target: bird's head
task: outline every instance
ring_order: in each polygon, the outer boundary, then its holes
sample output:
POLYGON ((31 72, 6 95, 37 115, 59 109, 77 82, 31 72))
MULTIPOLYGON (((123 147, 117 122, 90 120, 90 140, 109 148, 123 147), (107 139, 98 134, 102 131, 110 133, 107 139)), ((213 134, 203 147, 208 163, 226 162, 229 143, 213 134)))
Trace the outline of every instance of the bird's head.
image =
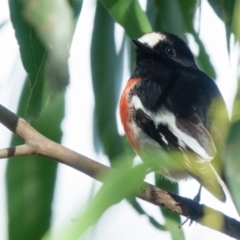
POLYGON ((187 45, 182 39, 175 35, 170 33, 164 32, 152 32, 142 36, 141 38, 132 40, 135 45, 137 49, 137 63, 145 59, 154 59, 154 61, 158 61, 167 65, 173 65, 177 66, 177 65, 185 67, 196 67, 195 59, 191 51, 187 45))

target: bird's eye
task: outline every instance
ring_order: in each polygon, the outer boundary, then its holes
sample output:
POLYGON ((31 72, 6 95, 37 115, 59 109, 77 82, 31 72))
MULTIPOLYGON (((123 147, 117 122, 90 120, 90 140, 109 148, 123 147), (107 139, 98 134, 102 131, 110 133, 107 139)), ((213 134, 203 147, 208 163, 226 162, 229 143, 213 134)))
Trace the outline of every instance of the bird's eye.
POLYGON ((176 55, 176 52, 174 48, 169 46, 168 47, 167 46, 165 50, 168 55, 168 56, 173 57, 177 56, 176 55))

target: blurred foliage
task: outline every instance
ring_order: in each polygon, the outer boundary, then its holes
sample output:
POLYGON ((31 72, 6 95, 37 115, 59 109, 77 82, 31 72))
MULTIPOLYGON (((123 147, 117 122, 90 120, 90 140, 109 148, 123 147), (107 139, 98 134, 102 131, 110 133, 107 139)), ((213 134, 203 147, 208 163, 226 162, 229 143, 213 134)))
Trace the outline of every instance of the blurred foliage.
MULTIPOLYGON (((109 175, 103 174, 102 178, 104 183, 100 190, 97 193, 93 200, 89 204, 81 215, 74 224, 70 224, 60 235, 57 239, 64 240, 73 239, 77 239, 84 234, 85 231, 91 226, 97 222, 107 209, 123 200, 125 198, 132 198, 142 181, 146 173, 148 167, 150 166, 146 164, 141 164, 135 167, 129 168, 128 161, 123 161, 126 159, 132 158, 132 154, 123 154, 120 156, 118 156, 118 166, 114 173, 109 175), (134 176, 134 178, 131 177, 134 176), (131 181, 128 180, 131 179, 131 181)), ((43 240, 48 240, 47 238, 43 240)))
MULTIPOLYGON (((220 19, 224 22, 226 30, 226 37, 228 45, 228 51, 230 47, 229 43, 230 41, 230 37, 232 30, 232 25, 234 22, 235 25, 236 21, 235 19, 233 22, 233 14, 234 8, 236 8, 236 4, 235 6, 236 1, 234 0, 221 0, 221 2, 217 0, 208 0, 209 4, 210 4, 217 15, 220 19)), ((238 16, 239 14, 239 9, 236 9, 237 14, 238 16)))
POLYGON ((239 15, 240 9, 240 1, 238 0, 236 0, 234 7, 234 9, 232 19, 233 19, 232 22, 232 32, 233 32, 235 36, 235 40, 239 42, 238 43, 240 42, 240 13, 239 15))
POLYGON ((0 29, 4 27, 7 23, 7 21, 4 21, 0 23, 0 29))
POLYGON ((123 49, 124 43, 123 43, 119 53, 116 53, 114 39, 114 22, 100 2, 98 2, 96 9, 92 38, 91 51, 91 65, 93 89, 95 98, 94 119, 94 124, 95 134, 94 139, 96 148, 98 149, 97 145, 101 142, 105 153, 108 155, 110 160, 122 153, 124 150, 122 139, 118 134, 116 118, 116 110, 118 102, 120 85, 123 74, 123 49), (100 26, 106 26, 103 28, 100 26))
MULTIPOLYGON (((7 184, 8 216, 9 215, 9 240, 22 239, 28 240, 41 239, 50 226, 50 222, 52 214, 51 207, 53 199, 57 167, 57 163, 42 157, 36 156, 29 157, 19 157, 18 159, 8 161, 6 176, 7 184)), ((61 121, 64 116, 64 95, 59 93, 48 105, 39 119, 29 122, 37 130, 47 137, 57 142, 61 142, 62 132, 60 126, 61 121)), ((18 115, 24 117, 28 98, 30 94, 27 80, 26 80, 22 93, 21 98, 19 102, 18 115)), ((17 136, 13 136, 11 144, 13 146, 19 145, 23 143, 17 136)))
POLYGON ((145 12, 142 10, 138 1, 139 0, 100 0, 100 1, 107 10, 114 20, 122 26, 130 38, 137 38, 147 32, 150 32, 152 29, 148 19, 145 12))
POLYGON ((77 23, 77 21, 79 16, 82 8, 83 0, 68 0, 69 3, 71 7, 74 14, 74 17, 77 23))
MULTIPOLYGON (((61 123, 64 116, 64 102, 65 88, 69 82, 68 63, 69 49, 73 33, 74 21, 72 11, 74 10, 64 1, 39 1, 29 0, 22 1, 9 1, 11 19, 19 46, 23 65, 28 75, 19 101, 18 114, 26 119, 35 128, 44 135, 57 142, 61 141, 62 134, 61 127, 61 123)), ((32 156, 27 158, 23 157, 19 158, 18 161, 9 161, 7 167, 6 179, 7 183, 8 217, 9 223, 8 229, 9 235, 9 239, 41 239, 44 234, 49 230, 52 216, 52 205, 56 178, 57 164, 41 157, 36 156, 32 156)), ((13 135, 12 146, 23 143, 20 139, 13 135)), ((75 2, 71 0, 72 6, 78 6, 78 13, 80 13, 81 7, 81 2, 73 4, 75 2)))
POLYGON ((16 35, 17 40, 20 47, 20 51, 23 65, 28 74, 29 84, 31 92, 28 103, 27 112, 29 117, 38 118, 41 113, 46 106, 52 95, 59 91, 63 91, 67 85, 69 80, 68 65, 67 61, 69 56, 69 47, 71 43, 71 39, 73 34, 73 17, 72 10, 66 1, 54 1, 42 0, 44 1, 26 0, 23 1, 19 0, 17 1, 9 1, 11 19, 16 35))
POLYGON ((232 118, 232 122, 229 134, 229 136, 227 144, 225 160, 225 173, 227 180, 228 186, 231 193, 232 198, 234 202, 239 214, 240 214, 240 197, 239 193, 240 179, 240 163, 239 165, 240 149, 239 145, 240 137, 240 77, 238 80, 238 91, 236 95, 233 107, 232 118))
MULTIPOLYGON (((184 239, 184 234, 176 228, 180 222, 180 216, 162 209, 165 223, 160 223, 146 212, 136 200, 131 198, 136 186, 142 181, 146 168, 141 165, 130 169, 134 154, 126 143, 126 139, 118 134, 116 119, 116 112, 124 68, 124 51, 127 47, 128 38, 137 38, 153 29, 157 31, 163 30, 172 32, 187 40, 185 33, 190 34, 199 48, 199 53, 196 57, 199 66, 215 80, 216 73, 203 43, 198 34, 199 29, 194 28, 194 23, 201 1, 197 0, 157 0, 147 1, 146 11, 142 10, 138 0, 98 0, 96 10, 91 45, 91 61, 93 90, 95 99, 94 118, 94 132, 95 148, 104 152, 109 158, 114 167, 118 168, 116 175, 110 176, 74 227, 63 234, 61 239, 69 239, 80 236, 90 225, 94 224, 109 207, 125 198, 129 198, 132 205, 139 214, 145 215, 153 226, 163 231, 169 231, 173 239, 184 239), (116 50, 115 35, 115 23, 120 24, 124 30, 123 40, 119 51, 116 50), (124 158, 125 168, 118 167, 118 160, 124 158), (79 227, 80 222, 84 223, 79 227)), ((64 91, 69 82, 68 60, 70 47, 75 27, 81 13, 83 0, 44 0, 40 1, 32 0, 17 0, 9 2, 11 19, 19 46, 23 65, 28 75, 19 103, 18 114, 24 117, 41 133, 55 141, 60 142, 62 134, 60 126, 64 115, 64 91)), ((51 212, 56 176, 57 164, 38 157, 30 157, 9 161, 7 168, 7 186, 9 229, 9 239, 40 239, 50 228, 51 212)), ((240 211, 239 181, 240 157, 239 147, 240 131, 239 109, 240 93, 239 87, 235 100, 232 124, 229 135, 226 151, 225 175, 238 210, 240 211)), ((234 34, 236 41, 240 41, 240 0, 208 0, 209 4, 225 25, 228 51, 231 34, 234 34)), ((178 186, 166 181, 156 178, 157 185, 173 192, 178 192, 178 186)), ((22 142, 14 136, 11 145, 16 145, 22 142)), ((130 59, 129 65, 133 64, 130 59)))
MULTIPOLYGON (((234 101, 231 126, 230 128, 226 151, 225 168, 225 174, 228 186, 232 197, 239 214, 240 214, 240 196, 239 191, 240 181, 239 177, 240 165, 239 157, 240 159, 240 149, 239 145, 240 139, 240 98, 240 77, 238 80, 238 86, 236 95, 234 101)), ((236 42, 240 43, 240 0, 232 0, 228 2, 229 7, 224 10, 222 6, 222 12, 227 12, 228 19, 231 19, 231 24, 230 28, 226 23, 225 25, 227 29, 228 26, 230 30, 234 34, 236 42), (233 7, 233 11, 229 12, 233 7), (234 5, 234 7, 231 6, 234 5)), ((238 60, 238 67, 239 69, 240 58, 238 60)), ((230 38, 230 33, 228 37, 230 38)))

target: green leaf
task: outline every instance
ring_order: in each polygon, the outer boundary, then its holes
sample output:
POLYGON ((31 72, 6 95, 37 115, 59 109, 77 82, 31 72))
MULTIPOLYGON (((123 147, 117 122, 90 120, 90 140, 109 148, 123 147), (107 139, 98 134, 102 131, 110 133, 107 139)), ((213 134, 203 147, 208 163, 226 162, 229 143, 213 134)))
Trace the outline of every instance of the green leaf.
POLYGON ((75 19, 78 19, 79 16, 82 8, 83 0, 68 0, 68 1, 71 6, 73 10, 75 19))
POLYGON ((153 14, 152 13, 149 9, 155 8, 155 20, 153 20, 154 24, 153 24, 155 31, 166 31, 171 32, 181 37, 184 36, 184 35, 186 31, 182 14, 178 1, 174 1, 162 0, 161 1, 155 0, 153 5, 154 6, 150 7, 151 1, 148 2, 148 6, 147 10, 149 16, 153 14))
POLYGON ((37 118, 46 106, 50 98, 55 92, 64 90, 68 83, 69 74, 68 71, 68 63, 69 49, 71 42, 73 31, 73 15, 70 7, 65 0, 59 0, 61 1, 54 0, 50 1, 46 0, 41 1, 31 0, 19 0, 15 1, 9 1, 11 20, 16 33, 16 37, 19 45, 23 65, 29 77, 29 82, 31 90, 30 99, 28 103, 28 116, 31 117, 37 118))
POLYGON ((100 1, 107 10, 114 20, 122 26, 125 30, 129 37, 134 38, 138 38, 142 35, 146 33, 151 32, 152 30, 150 23, 146 15, 146 14, 141 8, 138 1, 136 0, 100 0, 100 1))
POLYGON ((132 197, 142 181, 146 173, 147 167, 144 163, 133 168, 129 168, 128 164, 125 163, 126 158, 133 157, 125 154, 120 157, 122 158, 119 162, 123 163, 117 169, 114 173, 104 177, 104 184, 81 216, 77 218, 77 220, 66 228, 57 239, 60 240, 75 239, 79 239, 82 235, 87 229, 98 221, 103 214, 108 208, 126 198, 132 197), (128 180, 131 179, 131 181, 128 180))
POLYGON ((191 34, 194 38, 195 42, 198 44, 199 50, 199 54, 196 58, 198 64, 201 69, 211 77, 211 78, 216 79, 216 73, 212 64, 209 57, 208 53, 207 53, 204 45, 193 25, 195 16, 195 12, 197 7, 197 3, 199 6, 199 3, 194 0, 179 0, 179 3, 181 7, 182 14, 186 28, 186 31, 191 34))
POLYGON ((192 34, 195 40, 198 45, 199 49, 199 54, 196 58, 198 64, 200 68, 201 69, 206 73, 213 79, 216 80, 216 72, 211 62, 209 54, 207 53, 204 45, 202 41, 199 37, 199 35, 195 32, 197 31, 193 31, 192 34))
MULTIPOLYGON (((240 196, 239 192, 240 182, 239 176, 240 168, 239 160, 240 154, 239 142, 240 136, 240 77, 238 80, 238 88, 237 93, 235 97, 233 108, 232 117, 232 122, 230 130, 229 135, 227 146, 225 166, 225 173, 228 185, 234 202, 239 214, 240 214, 240 196)), ((235 1, 233 16, 232 25, 232 30, 235 36, 236 41, 240 42, 240 19, 239 15, 240 9, 240 0, 235 1)))
POLYGON ((233 109, 232 118, 232 122, 227 143, 225 161, 225 166, 224 171, 225 169, 225 175, 229 189, 230 190, 233 201, 237 209, 239 214, 240 214, 240 194, 239 190, 240 186, 240 180, 239 176, 240 170, 240 164, 239 160, 240 156, 240 149, 239 145, 240 133, 240 77, 238 80, 238 90, 236 95, 235 98, 233 109))
POLYGON ((95 99, 94 118, 95 138, 95 147, 98 143, 103 146, 104 151, 111 160, 119 154, 123 153, 124 149, 122 138, 118 134, 116 119, 116 111, 118 103, 120 87, 123 71, 123 46, 119 54, 116 54, 114 38, 114 22, 109 15, 103 6, 98 2, 95 17, 91 48, 91 62, 92 80, 95 99))
POLYGON ((226 23, 231 23, 234 9, 235 2, 238 2, 235 0, 208 0, 209 3, 219 18, 225 22, 226 23))
MULTIPOLYGON (((30 156, 28 157, 20 157, 16 159, 12 159, 8 161, 6 176, 7 186, 8 219, 9 223, 8 226, 9 236, 9 240, 22 239, 28 240, 41 239, 50 226, 52 210, 51 209, 54 191, 57 167, 57 163, 45 158, 37 156, 30 156)), ((64 115, 64 99, 63 94, 58 94, 49 104, 44 112, 38 120, 32 122, 32 126, 44 135, 55 141, 60 142, 62 135, 60 124, 64 115)), ((28 82, 26 80, 19 105, 18 113, 21 117, 25 115, 27 101, 30 93, 28 82)), ((13 136, 11 145, 15 146, 23 143, 17 136, 13 136)))
POLYGON ((68 69, 67 60, 69 56, 69 49, 71 42, 73 31, 73 16, 72 11, 70 7, 65 0, 44 0, 40 1, 32 0, 23 0, 23 17, 27 24, 34 28, 37 36, 46 48, 47 50, 48 65, 46 65, 47 69, 47 74, 48 80, 54 89, 64 89, 68 82, 68 69))
POLYGON ((240 9, 240 1, 238 0, 237 0, 234 6, 233 18, 232 25, 232 31, 234 34, 237 41, 240 42, 240 15, 239 17, 240 9))
POLYGON ((229 47, 230 35, 232 31, 232 23, 234 16, 234 14, 232 13, 236 12, 238 17, 239 13, 239 11, 235 5, 236 4, 237 6, 237 2, 240 2, 235 0, 208 0, 209 3, 215 12, 218 17, 224 22, 226 31, 226 37, 228 46, 228 50, 229 52, 229 47))
POLYGON ((237 209, 239 214, 240 214, 240 194, 239 190, 240 186, 240 180, 239 176, 240 170, 240 164, 239 160, 240 156, 240 148, 239 144, 240 134, 240 122, 238 119, 238 121, 233 124, 232 124, 227 145, 227 148, 225 160, 225 175, 229 189, 230 190, 233 201, 237 209))

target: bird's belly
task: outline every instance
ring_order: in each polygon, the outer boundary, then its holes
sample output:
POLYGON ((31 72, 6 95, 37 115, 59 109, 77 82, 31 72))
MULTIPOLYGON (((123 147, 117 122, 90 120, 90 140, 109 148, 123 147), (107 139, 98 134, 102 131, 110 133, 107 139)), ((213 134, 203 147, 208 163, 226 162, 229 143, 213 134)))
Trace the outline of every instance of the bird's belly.
MULTIPOLYGON (((131 121, 129 126, 132 131, 131 132, 131 138, 137 143, 137 147, 136 145, 134 151, 139 155, 141 159, 145 162, 153 161, 153 165, 157 164, 157 171, 168 179, 172 181, 177 181, 191 177, 189 173, 182 168, 178 163, 177 159, 175 157, 171 157, 161 146, 160 144, 153 139, 149 137, 146 133, 141 130, 134 121, 131 121)), ((178 157, 178 154, 173 155, 178 157)))

